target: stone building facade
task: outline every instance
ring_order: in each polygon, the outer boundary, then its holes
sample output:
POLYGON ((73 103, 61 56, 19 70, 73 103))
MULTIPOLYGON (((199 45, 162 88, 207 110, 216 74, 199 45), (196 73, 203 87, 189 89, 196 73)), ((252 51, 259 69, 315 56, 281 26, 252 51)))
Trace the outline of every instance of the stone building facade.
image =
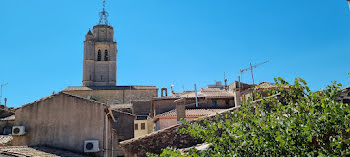
POLYGON ((62 91, 70 94, 75 95, 86 98, 105 103, 110 104, 128 104, 132 102, 133 101, 148 101, 152 100, 153 97, 157 97, 158 95, 158 90, 159 89, 154 86, 121 86, 89 87, 80 86, 76 87, 68 87, 62 91))
POLYGON ((83 74, 83 86, 116 86, 116 72, 117 68, 116 64, 117 58, 117 43, 113 41, 114 32, 112 27, 108 25, 100 24, 93 27, 93 33, 90 29, 85 37, 84 46, 83 74))

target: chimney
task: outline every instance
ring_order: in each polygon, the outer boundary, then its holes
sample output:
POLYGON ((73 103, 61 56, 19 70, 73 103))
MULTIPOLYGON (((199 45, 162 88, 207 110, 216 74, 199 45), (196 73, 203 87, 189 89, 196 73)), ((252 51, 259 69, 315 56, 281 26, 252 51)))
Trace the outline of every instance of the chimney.
POLYGON ((185 105, 181 104, 177 104, 176 107, 176 111, 177 119, 178 123, 181 119, 185 119, 186 117, 185 111, 186 109, 185 105))
POLYGON ((183 100, 176 103, 176 110, 177 122, 178 124, 182 122, 179 120, 184 119, 186 118, 186 112, 185 114, 186 110, 186 99, 183 99, 183 100))

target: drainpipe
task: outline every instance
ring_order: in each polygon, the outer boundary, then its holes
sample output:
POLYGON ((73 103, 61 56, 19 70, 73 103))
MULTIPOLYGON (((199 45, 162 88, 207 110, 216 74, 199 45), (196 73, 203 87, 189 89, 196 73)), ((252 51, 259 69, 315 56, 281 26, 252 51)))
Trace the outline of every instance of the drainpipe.
POLYGON ((114 154, 114 134, 112 129, 111 131, 111 157, 115 156, 114 155, 113 152, 114 154))
POLYGON ((104 157, 108 157, 107 148, 108 150, 108 135, 107 137, 108 133, 108 130, 107 132, 108 128, 107 125, 108 127, 108 116, 106 113, 105 118, 105 147, 104 152, 105 150, 104 155, 104 157))

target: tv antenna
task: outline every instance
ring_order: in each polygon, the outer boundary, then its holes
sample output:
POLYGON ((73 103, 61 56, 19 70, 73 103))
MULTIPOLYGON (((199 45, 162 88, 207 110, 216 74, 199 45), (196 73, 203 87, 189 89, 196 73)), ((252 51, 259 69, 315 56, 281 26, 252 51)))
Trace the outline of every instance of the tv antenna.
POLYGON ((3 84, 1 84, 0 87, 0 106, 2 103, 1 104, 2 97, 2 88, 7 85, 9 84, 7 83, 3 84))
POLYGON ((241 69, 240 72, 240 77, 242 80, 242 76, 243 72, 251 70, 249 71, 251 71, 252 79, 253 86, 254 86, 254 82, 253 69, 256 68, 261 65, 269 62, 269 60, 267 60, 267 61, 253 65, 250 63, 250 67, 249 68, 241 69))

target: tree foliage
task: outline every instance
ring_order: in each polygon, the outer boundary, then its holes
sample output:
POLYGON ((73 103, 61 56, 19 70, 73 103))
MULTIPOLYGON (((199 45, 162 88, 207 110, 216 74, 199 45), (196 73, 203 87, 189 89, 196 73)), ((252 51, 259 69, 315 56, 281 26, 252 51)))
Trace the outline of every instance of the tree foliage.
MULTIPOLYGON (((271 95, 279 93, 280 97, 272 97, 262 98, 257 103, 250 100, 242 105, 239 110, 233 111, 223 117, 217 116, 216 121, 201 120, 201 121, 186 122, 187 128, 178 131, 185 134, 189 134, 196 138, 199 138, 212 146, 209 149, 200 151, 193 148, 186 152, 169 148, 165 149, 160 156, 263 156, 350 156, 350 129, 349 120, 350 106, 337 100, 341 85, 334 83, 321 91, 311 92, 306 83, 303 79, 296 79, 293 85, 288 88, 279 88, 270 92, 271 95)), ((279 78, 275 80, 277 85, 280 87, 290 84, 284 80, 279 78)))

